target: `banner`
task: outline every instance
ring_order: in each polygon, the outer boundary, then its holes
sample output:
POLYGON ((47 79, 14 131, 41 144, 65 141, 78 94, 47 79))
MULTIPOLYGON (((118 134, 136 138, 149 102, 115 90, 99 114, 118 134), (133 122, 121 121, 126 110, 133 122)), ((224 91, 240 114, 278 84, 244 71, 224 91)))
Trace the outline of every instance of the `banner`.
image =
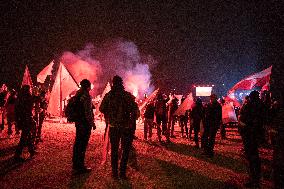
POLYGON ((268 83, 269 83, 270 79, 271 72, 272 68, 272 66, 270 66, 270 67, 260 72, 259 72, 247 77, 244 79, 240 81, 228 91, 228 94, 234 93, 237 90, 251 90, 255 88, 256 87, 261 87, 261 88, 268 83))

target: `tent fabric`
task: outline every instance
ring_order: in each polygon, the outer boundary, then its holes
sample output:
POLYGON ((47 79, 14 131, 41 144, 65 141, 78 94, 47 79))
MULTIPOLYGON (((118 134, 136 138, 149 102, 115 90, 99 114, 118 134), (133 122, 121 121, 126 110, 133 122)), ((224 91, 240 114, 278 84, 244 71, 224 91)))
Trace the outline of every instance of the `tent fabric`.
POLYGON ((228 94, 230 94, 237 90, 250 90, 254 88, 255 87, 262 87, 271 80, 270 79, 270 78, 272 66, 270 66, 270 67, 262 71, 249 76, 245 78, 239 82, 229 90, 228 94))
POLYGON ((186 111, 187 110, 191 109, 192 106, 194 102, 193 99, 192 94, 191 92, 178 108, 175 112, 174 115, 184 115, 186 111))
POLYGON ((26 64, 25 71, 23 77, 23 78, 21 86, 25 85, 29 85, 32 90, 33 85, 29 70, 27 65, 26 64))
POLYGON ((57 73, 53 87, 50 95, 49 102, 47 110, 48 113, 55 116, 61 116, 63 108, 62 101, 66 99, 69 95, 71 93, 74 91, 79 89, 78 85, 64 65, 60 62, 59 68, 57 73), (60 109, 61 106, 61 111, 60 109))
POLYGON ((44 83, 46 78, 48 75, 52 75, 52 71, 54 63, 54 61, 52 61, 49 65, 44 68, 37 76, 37 82, 42 83, 44 83))

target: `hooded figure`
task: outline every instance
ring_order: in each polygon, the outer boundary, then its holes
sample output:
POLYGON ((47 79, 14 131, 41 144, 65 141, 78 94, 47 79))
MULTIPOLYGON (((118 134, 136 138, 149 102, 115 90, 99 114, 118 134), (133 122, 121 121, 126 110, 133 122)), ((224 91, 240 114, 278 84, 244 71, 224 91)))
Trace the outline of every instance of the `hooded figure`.
POLYGON ((111 90, 107 93, 102 101, 101 105, 98 109, 104 114, 106 122, 109 127, 109 132, 111 147, 111 154, 112 176, 114 179, 118 179, 118 152, 120 141, 122 146, 122 155, 120 163, 120 178, 125 179, 126 177, 126 171, 129 154, 130 149, 132 144, 133 134, 133 123, 138 117, 137 113, 139 109, 137 104, 133 95, 125 90, 123 85, 123 81, 121 77, 116 75, 113 78, 111 90))

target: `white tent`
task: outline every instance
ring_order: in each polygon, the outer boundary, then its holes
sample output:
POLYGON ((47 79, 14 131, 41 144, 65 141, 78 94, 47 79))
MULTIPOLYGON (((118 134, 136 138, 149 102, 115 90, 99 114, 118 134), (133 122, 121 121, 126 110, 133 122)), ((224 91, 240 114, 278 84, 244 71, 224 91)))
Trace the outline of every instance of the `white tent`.
POLYGON ((69 95, 71 93, 74 91, 79 89, 79 86, 75 80, 63 64, 60 61, 60 64, 58 70, 53 87, 50 95, 49 102, 47 110, 48 113, 55 116, 62 116, 63 106, 63 100, 65 100, 69 95))
POLYGON ((54 61, 52 61, 49 65, 44 68, 37 76, 37 82, 42 83, 44 83, 46 78, 48 75, 52 75, 52 70, 54 63, 54 61))

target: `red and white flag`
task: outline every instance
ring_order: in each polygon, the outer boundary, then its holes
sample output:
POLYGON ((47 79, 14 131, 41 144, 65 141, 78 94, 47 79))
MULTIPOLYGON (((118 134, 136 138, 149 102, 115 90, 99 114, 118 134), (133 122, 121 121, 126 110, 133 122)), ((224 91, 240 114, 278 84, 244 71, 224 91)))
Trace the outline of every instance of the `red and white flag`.
POLYGON ((270 80, 270 78, 272 67, 271 65, 270 67, 262 71, 249 76, 240 81, 235 85, 228 91, 228 94, 230 94, 236 91, 237 90, 251 90, 256 87, 261 87, 261 88, 266 85, 270 80))

